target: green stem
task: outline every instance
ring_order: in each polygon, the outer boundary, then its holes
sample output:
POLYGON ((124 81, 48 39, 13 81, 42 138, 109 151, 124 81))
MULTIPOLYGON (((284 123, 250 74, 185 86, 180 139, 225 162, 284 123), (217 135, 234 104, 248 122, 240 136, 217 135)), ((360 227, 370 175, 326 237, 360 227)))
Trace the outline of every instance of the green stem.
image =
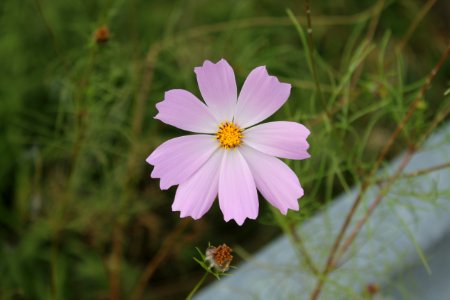
POLYGON ((208 272, 205 272, 205 273, 198 283, 196 285, 189 294, 186 298, 186 300, 188 300, 192 299, 192 298, 197 291, 203 283, 208 275, 208 272))

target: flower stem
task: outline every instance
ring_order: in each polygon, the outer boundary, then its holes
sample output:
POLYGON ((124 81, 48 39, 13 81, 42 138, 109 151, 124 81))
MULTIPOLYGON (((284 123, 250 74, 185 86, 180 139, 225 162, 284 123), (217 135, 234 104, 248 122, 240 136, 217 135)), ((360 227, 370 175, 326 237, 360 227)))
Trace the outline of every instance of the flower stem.
POLYGON ((192 299, 192 298, 197 291, 203 283, 208 275, 208 272, 205 272, 205 274, 203 276, 196 285, 191 291, 187 297, 186 296, 186 300, 188 300, 192 299))

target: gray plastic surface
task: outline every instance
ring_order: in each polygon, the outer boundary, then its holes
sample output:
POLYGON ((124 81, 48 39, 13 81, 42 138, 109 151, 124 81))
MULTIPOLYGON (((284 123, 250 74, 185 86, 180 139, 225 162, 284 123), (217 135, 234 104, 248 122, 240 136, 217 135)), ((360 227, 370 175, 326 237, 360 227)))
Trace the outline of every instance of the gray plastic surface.
MULTIPOLYGON (((441 300, 450 299, 450 169, 446 168, 425 175, 397 181, 361 231, 347 255, 344 263, 332 273, 321 294, 320 299, 360 299, 367 284, 377 284, 383 287, 376 299, 420 299, 441 300), (431 269, 430 275, 423 264, 419 254, 422 249, 431 269)), ((206 287, 195 296, 196 300, 217 299, 308 299, 316 283, 316 278, 299 258, 287 237, 280 237, 235 270, 232 274, 206 287)), ((315 263, 322 269, 332 243, 347 213, 355 198, 358 188, 354 188, 336 199, 322 212, 301 225, 298 230, 315 263)), ((416 153, 404 172, 411 172, 450 161, 450 123, 434 133, 427 141, 421 151, 416 153)), ((358 220, 373 200, 379 190, 379 186, 373 186, 367 192, 354 220, 358 220)), ((380 175, 392 174, 401 159, 397 158, 380 172, 380 175)))

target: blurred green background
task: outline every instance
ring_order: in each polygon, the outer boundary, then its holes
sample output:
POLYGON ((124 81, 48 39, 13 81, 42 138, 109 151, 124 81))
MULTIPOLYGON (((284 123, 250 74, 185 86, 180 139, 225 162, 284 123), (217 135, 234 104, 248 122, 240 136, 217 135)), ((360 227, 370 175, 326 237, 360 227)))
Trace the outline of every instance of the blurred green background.
MULTIPOLYGON (((182 299, 202 276, 202 270, 191 258, 196 255, 195 246, 205 250, 208 244, 226 243, 235 249, 235 263, 265 245, 289 226, 303 221, 322 208, 335 196, 355 184, 373 162, 382 146, 444 50, 449 39, 450 6, 448 1, 393 0, 389 1, 350 0, 316 1, 312 3, 313 36, 320 93, 308 64, 307 50, 287 12, 291 10, 306 31, 304 1, 266 0, 217 1, 195 0, 175 1, 101 0, 97 1, 3 0, 0 4, 0 214, 0 299, 182 299), (289 163, 298 174, 305 190, 300 211, 280 222, 265 200, 260 200, 260 216, 257 221, 247 220, 243 227, 224 222, 217 204, 199 221, 182 220, 170 210, 175 190, 159 191, 159 180, 149 179, 151 167, 144 160, 161 142, 184 133, 154 119, 156 103, 162 100, 164 91, 175 88, 187 89, 199 95, 193 69, 207 59, 216 61, 223 57, 228 60, 235 70, 239 86, 254 67, 266 64, 270 73, 293 85, 290 101, 272 118, 298 121, 310 128, 311 160, 289 163)), ((450 102, 443 95, 450 77, 448 63, 436 79, 419 112, 405 129, 392 155, 408 146, 416 135, 425 129, 434 115, 450 102)))

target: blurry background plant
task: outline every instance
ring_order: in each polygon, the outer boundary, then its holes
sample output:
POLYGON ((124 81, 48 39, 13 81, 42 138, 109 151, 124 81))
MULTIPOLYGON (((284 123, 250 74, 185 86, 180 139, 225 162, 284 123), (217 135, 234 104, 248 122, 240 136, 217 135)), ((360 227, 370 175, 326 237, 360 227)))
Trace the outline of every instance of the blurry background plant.
MULTIPOLYGON (((258 249, 283 231, 292 234, 290 229, 324 207, 337 195, 369 174, 381 149, 406 112, 428 74, 446 49, 449 37, 450 5, 444 0, 314 1, 312 9, 313 40, 307 35, 304 2, 259 0, 229 1, 141 1, 105 0, 101 1, 3 0, 0 4, 0 140, 0 272, 0 299, 178 299, 184 297, 204 273, 192 259, 196 252, 195 247, 225 242, 233 246, 237 259, 258 249), (217 205, 199 221, 182 220, 170 210, 175 188, 161 193, 157 180, 149 180, 151 168, 145 162, 146 156, 160 143, 179 134, 173 128, 154 121, 155 103, 161 100, 166 89, 179 88, 196 91, 195 77, 192 70, 206 59, 226 58, 234 68, 240 85, 249 70, 266 64, 270 73, 293 85, 290 99, 275 118, 302 122, 310 128, 311 160, 290 163, 301 179, 306 194, 301 201, 301 211, 282 218, 264 202, 260 201, 260 218, 256 221, 247 221, 244 227, 224 222, 217 205)), ((450 75, 450 64, 443 64, 431 90, 422 98, 382 163, 403 149, 415 144, 432 123, 435 116, 450 106, 449 96, 444 97, 450 75)))

